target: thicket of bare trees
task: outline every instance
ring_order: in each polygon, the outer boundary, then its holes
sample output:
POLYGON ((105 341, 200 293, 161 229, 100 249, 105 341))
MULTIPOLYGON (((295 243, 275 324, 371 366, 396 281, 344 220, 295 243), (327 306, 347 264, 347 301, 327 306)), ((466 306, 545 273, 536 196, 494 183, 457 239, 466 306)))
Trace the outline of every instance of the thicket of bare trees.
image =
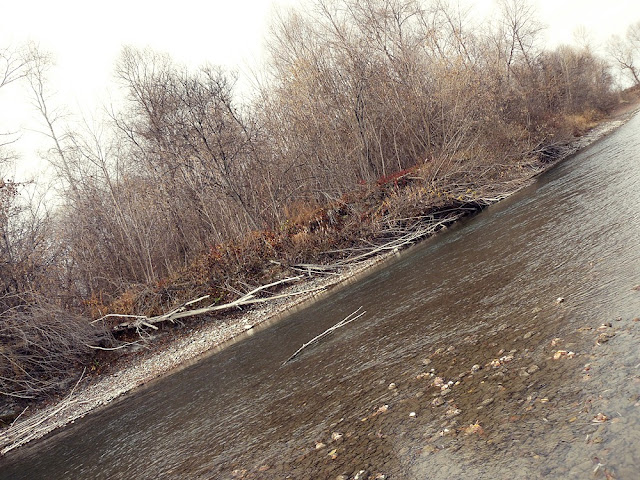
POLYGON ((55 106, 46 84, 51 58, 31 47, 18 63, 2 52, 5 82, 23 77, 52 148, 47 156, 59 181, 56 213, 19 209, 18 184, 0 182, 0 290, 0 395, 35 396, 57 383, 57 372, 85 357, 86 347, 102 336, 75 314, 138 313, 142 305, 168 305, 183 300, 189 284, 197 284, 202 294, 240 288, 233 275, 250 280, 266 268, 290 258, 306 260, 329 246, 363 238, 376 229, 366 224, 393 210, 400 218, 456 187, 461 175, 483 187, 505 170, 585 125, 612 106, 612 80, 606 63, 587 48, 566 46, 549 51, 539 45, 541 28, 531 8, 520 0, 502 0, 500 17, 489 25, 476 25, 471 15, 439 0, 315 0, 303 8, 281 11, 274 19, 267 42, 268 59, 253 101, 241 103, 234 92, 235 76, 211 65, 189 71, 162 54, 125 47, 114 72, 125 94, 124 108, 112 110, 106 123, 71 125, 55 106), (403 194, 397 180, 411 173, 413 186, 403 194), (51 345, 48 360, 40 345, 51 345), (378 187, 392 184, 392 194, 378 187), (39 370, 50 364, 49 374, 39 370))
POLYGON ((505 3, 503 21, 487 32, 472 25, 465 14, 438 3, 370 0, 366 2, 321 0, 305 13, 296 10, 284 12, 275 20, 269 40, 268 68, 255 103, 241 106, 233 95, 234 76, 210 65, 191 72, 155 52, 124 49, 115 73, 126 93, 126 108, 112 114, 112 129, 107 133, 54 133, 56 162, 68 186, 64 229, 84 294, 119 292, 132 283, 151 285, 189 265, 194 256, 217 244, 233 241, 254 231, 278 229, 297 206, 323 204, 403 169, 426 164, 432 180, 458 169, 471 169, 521 156, 554 135, 563 116, 608 106, 610 83, 605 64, 588 51, 565 47, 549 53, 536 48, 535 41, 539 28, 531 11, 518 2, 505 3))
POLYGON ((535 47, 540 28, 529 8, 522 2, 503 2, 503 17, 493 29, 483 30, 472 24, 469 16, 448 6, 445 2, 320 0, 311 11, 287 12, 276 19, 270 41, 270 76, 263 92, 263 123, 269 131, 278 133, 269 136, 277 161, 288 167, 303 163, 296 171, 298 185, 305 185, 306 194, 318 198, 347 191, 358 182, 370 183, 383 176, 424 162, 431 163, 433 176, 444 175, 449 168, 468 168, 470 164, 498 162, 509 156, 518 157, 557 132, 547 126, 551 119, 607 106, 611 84, 605 63, 588 51, 565 46, 549 53, 535 47))
MULTIPOLYGON (((70 380, 70 371, 82 360, 87 358, 88 345, 94 344, 103 334, 78 315, 62 308, 58 295, 62 294, 60 268, 63 262, 60 239, 55 235, 53 221, 38 194, 34 192, 32 183, 15 182, 10 179, 15 156, 10 149, 17 136, 11 132, 1 132, 5 141, 0 144, 0 399, 0 408, 9 399, 29 399, 64 388, 70 380)), ((21 80, 27 76, 31 67, 30 59, 22 51, 8 49, 0 52, 0 88, 21 80)))

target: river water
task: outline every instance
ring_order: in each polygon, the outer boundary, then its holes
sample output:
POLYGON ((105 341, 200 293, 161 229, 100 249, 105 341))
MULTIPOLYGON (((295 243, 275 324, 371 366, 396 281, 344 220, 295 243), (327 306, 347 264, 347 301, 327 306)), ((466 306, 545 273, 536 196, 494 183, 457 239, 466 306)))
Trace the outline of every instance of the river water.
POLYGON ((12 452, 0 461, 1 479, 289 478, 508 479, 551 478, 640 478, 640 292, 634 288, 640 281, 640 115, 612 134, 539 178, 530 187, 387 262, 353 282, 330 292, 322 301, 304 307, 191 366, 158 381, 47 438, 12 452), (298 347, 362 306, 366 314, 307 349, 287 365, 281 365, 298 347))

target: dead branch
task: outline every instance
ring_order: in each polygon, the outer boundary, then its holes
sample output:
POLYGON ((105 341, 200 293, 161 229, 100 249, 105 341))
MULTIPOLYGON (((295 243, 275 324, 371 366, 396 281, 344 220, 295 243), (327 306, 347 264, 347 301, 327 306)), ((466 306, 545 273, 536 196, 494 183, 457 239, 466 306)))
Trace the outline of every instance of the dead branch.
POLYGON ((114 351, 134 345, 139 345, 140 343, 139 341, 135 341, 133 342, 126 342, 116 347, 103 347, 90 345, 86 345, 86 347, 91 348, 89 349, 108 351, 114 351))
POLYGON ((147 318, 144 316, 136 315, 114 314, 107 314, 97 319, 92 321, 90 324, 94 324, 100 321, 107 320, 105 319, 112 318, 129 318, 142 319, 147 318))
POLYGON ((365 311, 359 313, 363 307, 361 305, 357 310, 352 313, 339 322, 315 337, 311 340, 303 345, 292 355, 288 359, 283 362, 282 366, 286 365, 290 361, 296 357, 301 351, 319 340, 325 336, 329 334, 347 324, 363 316, 367 312, 365 311))
MULTIPOLYGON (((208 306, 187 311, 186 307, 209 297, 210 296, 204 296, 194 300, 187 302, 181 306, 168 312, 168 313, 152 317, 142 316, 119 316, 124 317, 136 318, 133 322, 121 323, 113 327, 113 331, 121 331, 131 329, 139 329, 143 326, 157 330, 156 324, 166 321, 174 321, 179 319, 211 313, 215 311, 227 310, 240 307, 274 300, 323 290, 326 287, 320 287, 282 294, 259 298, 256 298, 256 295, 272 287, 300 280, 302 276, 290 277, 257 287, 235 300, 231 302, 219 305, 212 304, 208 306)), ((100 320, 110 317, 118 317, 118 315, 112 314, 101 318, 100 320)))
POLYGON ((27 410, 29 407, 29 405, 27 405, 22 411, 13 421, 10 426, 11 427, 13 427, 15 424, 22 416, 27 410))
POLYGON ((428 225, 419 227, 415 225, 402 229, 398 228, 395 232, 397 238, 381 245, 369 249, 363 253, 343 259, 337 261, 331 264, 324 265, 320 264, 300 264, 294 265, 294 268, 309 274, 325 274, 339 270, 345 266, 354 265, 384 251, 396 251, 421 239, 433 233, 443 226, 449 225, 463 216, 465 212, 458 212, 428 224, 428 225))
POLYGON ((57 408, 50 412, 46 411, 28 418, 16 425, 15 422, 6 430, 0 434, 0 455, 4 455, 10 451, 26 443, 39 436, 38 427, 49 419, 57 415, 76 402, 73 396, 76 389, 84 377, 86 371, 85 367, 80 377, 68 395, 59 404, 57 408))

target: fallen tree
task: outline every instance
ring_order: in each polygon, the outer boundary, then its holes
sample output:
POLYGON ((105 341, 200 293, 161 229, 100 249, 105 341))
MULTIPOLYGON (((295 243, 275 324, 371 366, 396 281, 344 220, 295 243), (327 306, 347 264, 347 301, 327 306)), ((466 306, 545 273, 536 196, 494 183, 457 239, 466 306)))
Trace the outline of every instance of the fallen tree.
MULTIPOLYGON (((469 212, 459 211, 436 220, 433 215, 429 215, 415 218, 416 221, 411 226, 404 228, 387 229, 384 233, 395 238, 378 246, 374 245, 373 246, 363 247, 365 251, 357 255, 344 258, 329 264, 298 264, 293 266, 294 270, 302 271, 309 275, 320 274, 337 271, 347 266, 356 264, 379 254, 390 251, 397 251, 422 239, 434 233, 443 227, 448 226, 469 212), (427 224, 423 225, 425 220, 427 220, 427 224)), ((331 253, 339 253, 347 250, 338 250, 331 253)))
POLYGON ((303 276, 290 277, 257 287, 233 301, 223 304, 218 305, 214 303, 204 307, 192 309, 187 308, 210 298, 210 295, 205 295, 190 301, 164 314, 156 316, 108 314, 92 322, 95 323, 113 318, 130 318, 133 320, 129 322, 118 323, 111 328, 115 332, 134 329, 139 332, 141 328, 146 327, 157 330, 156 324, 167 321, 172 322, 185 318, 208 314, 218 311, 227 310, 260 303, 268 302, 277 299, 290 297, 320 291, 324 287, 313 288, 276 295, 272 295, 260 298, 255 298, 258 294, 274 287, 301 280, 303 276))
MULTIPOLYGON (((312 277, 329 273, 339 274, 342 269, 356 265, 376 255, 391 251, 397 251, 426 237, 457 220, 470 212, 462 208, 449 212, 439 212, 439 215, 427 215, 414 218, 412 223, 406 227, 389 229, 383 232, 389 240, 379 245, 367 245, 364 252, 348 256, 327 264, 295 264, 289 267, 293 271, 302 272, 306 275, 292 276, 257 287, 230 302, 219 304, 214 303, 198 308, 192 307, 210 299, 212 295, 204 295, 184 303, 163 314, 154 316, 111 313, 94 320, 92 324, 118 319, 128 319, 112 326, 111 331, 118 332, 133 330, 141 334, 144 328, 158 330, 157 324, 167 322, 173 323, 178 320, 234 309, 284 298, 316 292, 325 289, 322 286, 260 297, 259 295, 271 289, 312 277)), ((348 251, 346 250, 330 252, 334 254, 348 251)), ((282 262, 272 261, 281 266, 282 262)))

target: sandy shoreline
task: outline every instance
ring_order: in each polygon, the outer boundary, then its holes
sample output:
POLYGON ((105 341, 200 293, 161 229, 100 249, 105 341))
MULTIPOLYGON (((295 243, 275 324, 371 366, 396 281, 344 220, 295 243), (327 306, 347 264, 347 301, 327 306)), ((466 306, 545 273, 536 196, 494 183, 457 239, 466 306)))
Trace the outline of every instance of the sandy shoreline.
MULTIPOLYGON (((278 300, 243 313, 209 323, 196 329, 186 337, 175 340, 137 358, 132 359, 127 366, 112 374, 90 379, 82 379, 71 393, 59 402, 40 409, 29 415, 29 409, 9 427, 0 432, 0 456, 31 441, 42 437, 57 429, 107 405, 117 398, 153 380, 174 372, 219 348, 232 339, 237 339, 248 330, 269 321, 273 321, 293 307, 322 296, 321 291, 278 300)), ((340 275, 302 281, 287 288, 285 293, 320 287, 326 288, 343 283, 393 255, 387 252, 345 269, 340 275)), ((568 153, 542 169, 547 170, 561 161, 605 136, 625 123, 637 110, 604 122, 585 135, 576 139, 568 153)))

